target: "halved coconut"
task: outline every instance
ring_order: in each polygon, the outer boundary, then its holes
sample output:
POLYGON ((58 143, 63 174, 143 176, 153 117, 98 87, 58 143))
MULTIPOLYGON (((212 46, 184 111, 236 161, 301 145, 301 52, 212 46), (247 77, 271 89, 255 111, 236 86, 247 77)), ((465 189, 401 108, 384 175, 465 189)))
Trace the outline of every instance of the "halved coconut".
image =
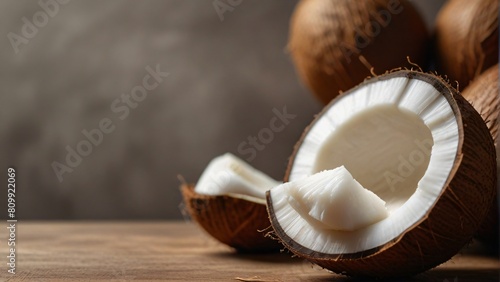
POLYGON ((184 184, 181 188, 185 204, 190 215, 206 232, 219 241, 232 247, 241 252, 264 252, 277 250, 282 246, 276 241, 265 237, 266 233, 262 231, 269 229, 270 225, 265 204, 265 192, 280 183, 252 167, 233 155, 228 153, 213 160, 205 170, 196 186, 184 184))
POLYGON ((472 106, 449 85, 437 76, 413 71, 399 71, 370 79, 335 99, 320 113, 301 138, 290 160, 285 183, 267 192, 268 210, 275 233, 286 247, 296 254, 332 271, 352 276, 387 277, 409 276, 424 271, 448 260, 470 241, 490 207, 496 187, 496 171, 495 152, 492 139, 482 119, 472 106), (314 210, 316 203, 323 202, 347 206, 337 211, 325 204, 324 215, 314 210), (354 229, 338 223, 350 216, 357 224, 354 229), (332 179, 343 175, 335 181, 325 183, 316 173, 332 179), (356 187, 352 197, 345 193, 345 186, 356 187), (343 166, 350 173, 340 173, 335 170, 343 166), (382 214, 380 204, 387 210, 387 217, 382 214))
MULTIPOLYGON (((499 138, 500 108, 499 70, 497 64, 487 70, 473 81, 469 86, 464 89, 462 96, 470 102, 473 106, 481 115, 491 133, 497 152, 497 176, 500 175, 500 158, 498 157, 500 149, 498 142, 499 138)), ((492 242, 499 243, 499 216, 498 201, 494 201, 493 207, 481 227, 478 233, 478 238, 486 242, 492 242)))

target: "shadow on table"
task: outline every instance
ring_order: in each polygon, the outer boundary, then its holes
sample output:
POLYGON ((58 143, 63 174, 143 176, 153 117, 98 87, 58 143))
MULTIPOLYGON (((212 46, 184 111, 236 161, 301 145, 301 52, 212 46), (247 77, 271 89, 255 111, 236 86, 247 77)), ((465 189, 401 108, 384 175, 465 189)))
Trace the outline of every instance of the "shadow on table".
POLYGON ((284 252, 268 253, 249 253, 227 252, 214 252, 207 255, 212 256, 219 258, 226 258, 234 260, 254 261, 270 263, 284 263, 295 264, 293 263, 299 264, 304 262, 304 260, 297 257, 293 257, 293 253, 285 251, 284 252))
MULTIPOLYGON (((294 256, 291 252, 285 251, 274 253, 257 254, 249 253, 227 252, 213 252, 207 255, 217 258, 227 259, 239 261, 272 263, 279 264, 291 264, 290 271, 297 274, 295 281, 324 282, 362 282, 375 281, 372 279, 357 279, 330 273, 326 270, 303 259, 294 256), (317 270, 310 273, 310 268, 317 270)), ((477 268, 447 268, 446 266, 430 270, 411 278, 387 280, 376 280, 379 281, 386 281, 397 282, 401 281, 416 282, 467 282, 500 281, 500 260, 497 268, 493 267, 477 268)), ((493 257, 498 257, 498 251, 490 246, 476 243, 474 243, 460 251, 465 256, 493 257)))
POLYGON ((492 268, 480 269, 471 269, 464 268, 460 269, 434 269, 427 272, 419 275, 408 281, 417 282, 437 281, 442 282, 462 282, 495 281, 499 281, 500 277, 500 270, 492 268))
MULTIPOLYGON (((477 282, 500 281, 500 274, 499 269, 434 269, 411 278, 386 280, 376 280, 379 281, 402 282, 477 282)), ((311 280, 315 282, 371 282, 375 280, 371 279, 365 279, 333 276, 331 277, 317 277, 311 280)))
POLYGON ((500 256, 499 252, 500 248, 499 243, 496 242, 488 244, 477 241, 472 242, 470 245, 463 248, 460 252, 462 254, 472 255, 476 255, 499 258, 500 256))

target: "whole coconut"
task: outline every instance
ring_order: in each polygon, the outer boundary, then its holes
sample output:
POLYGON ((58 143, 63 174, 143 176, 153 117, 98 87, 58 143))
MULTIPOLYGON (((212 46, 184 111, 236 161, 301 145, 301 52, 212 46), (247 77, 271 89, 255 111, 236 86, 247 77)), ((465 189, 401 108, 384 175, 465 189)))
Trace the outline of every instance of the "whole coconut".
POLYGON ((477 76, 490 67, 498 63, 498 50, 499 46, 498 39, 498 0, 449 0, 438 14, 435 32, 435 36, 438 64, 438 68, 442 74, 446 74, 452 81, 458 81, 461 88, 466 87, 477 76))
MULTIPOLYGON (((499 137, 500 105, 499 72, 498 64, 487 70, 479 76, 466 88, 464 90, 462 94, 473 106, 481 115, 487 126, 491 134, 494 141, 497 153, 497 175, 500 175, 500 160, 498 152, 500 151, 499 144, 499 137)), ((499 244, 499 225, 498 202, 494 200, 494 204, 488 216, 482 225, 478 233, 478 238, 485 242, 495 244, 499 244)))
POLYGON ((340 91, 345 91, 360 83, 371 73, 369 68, 373 67, 375 72, 381 73, 394 68, 409 66, 407 57, 421 66, 425 65, 425 59, 427 50, 428 34, 423 20, 411 3, 405 0, 377 0, 363 1, 341 0, 302 0, 298 4, 291 20, 288 48, 291 54, 299 75, 305 84, 310 88, 317 98, 325 104, 338 95, 340 91))

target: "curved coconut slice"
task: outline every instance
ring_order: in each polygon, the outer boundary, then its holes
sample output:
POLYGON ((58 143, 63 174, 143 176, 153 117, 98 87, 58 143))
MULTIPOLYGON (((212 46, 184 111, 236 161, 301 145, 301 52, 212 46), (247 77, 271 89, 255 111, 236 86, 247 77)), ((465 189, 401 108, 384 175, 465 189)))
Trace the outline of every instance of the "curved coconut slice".
POLYGON ((422 66, 426 64, 425 58, 427 52, 428 34, 424 21, 410 1, 404 0, 397 1, 389 0, 360 1, 346 0, 303 0, 298 3, 291 20, 288 47, 297 71, 300 77, 320 101, 326 104, 338 95, 340 91, 346 91, 360 83, 367 77, 371 75, 369 66, 373 66, 375 72, 379 72, 408 65, 407 57, 422 66), (380 54, 390 54, 385 56, 380 54))
MULTIPOLYGON (((462 92, 462 96, 470 102, 476 110, 480 113, 490 132, 494 141, 497 153, 497 176, 500 175, 500 148, 498 143, 499 133, 498 129, 500 121, 500 104, 499 73, 498 64, 497 64, 486 71, 476 79, 462 92)), ((493 207, 481 227, 478 233, 478 238, 486 242, 499 243, 499 215, 498 202, 494 201, 493 207)))
MULTIPOLYGON (((406 276, 427 270, 451 258, 465 244, 469 241, 486 215, 496 188, 496 172, 495 153, 491 137, 481 117, 464 98, 457 94, 453 88, 436 76, 412 71, 400 71, 370 79, 334 100, 320 113, 301 138, 290 160, 285 182, 290 181, 267 192, 268 210, 274 230, 284 245, 296 254, 335 272, 355 276, 386 277, 406 276), (315 182, 316 173, 341 167, 345 167, 362 186, 377 195, 385 204, 388 214, 386 218, 363 225, 353 231, 319 227, 310 223, 290 201, 291 193, 286 185, 297 185, 302 186, 301 182, 315 182)), ((365 204, 358 204, 355 208, 369 212, 365 204)), ((353 214, 349 211, 338 216, 347 217, 353 214)), ((330 201, 337 202, 334 195, 330 201)), ((355 204, 354 199, 347 204, 355 204)))
POLYGON ((276 241, 266 237, 262 231, 268 229, 270 225, 265 204, 265 191, 280 184, 263 173, 253 168, 233 155, 228 153, 212 160, 200 178, 196 186, 190 185, 182 185, 181 190, 189 214, 206 232, 219 241, 232 247, 242 252, 264 252, 277 250, 282 246, 276 241))

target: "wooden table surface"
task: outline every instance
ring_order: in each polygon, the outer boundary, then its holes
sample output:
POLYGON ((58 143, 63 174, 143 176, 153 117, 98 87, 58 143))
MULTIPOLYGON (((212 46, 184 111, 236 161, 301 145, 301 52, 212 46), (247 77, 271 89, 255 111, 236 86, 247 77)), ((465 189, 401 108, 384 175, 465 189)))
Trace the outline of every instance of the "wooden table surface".
MULTIPOLYGON (((229 248, 214 241, 191 223, 183 222, 28 222, 20 221, 17 225, 17 263, 15 275, 7 273, 6 258, 7 254, 7 228, 1 228, 0 255, 4 261, 1 265, 0 281, 7 281, 158 281, 354 281, 351 279, 332 274, 299 258, 292 258, 290 253, 284 253, 262 255, 236 254, 229 248)), ((483 250, 476 244, 439 267, 413 278, 407 281, 429 281, 452 282, 475 281, 499 281, 500 263, 497 256, 480 254, 483 250)))

